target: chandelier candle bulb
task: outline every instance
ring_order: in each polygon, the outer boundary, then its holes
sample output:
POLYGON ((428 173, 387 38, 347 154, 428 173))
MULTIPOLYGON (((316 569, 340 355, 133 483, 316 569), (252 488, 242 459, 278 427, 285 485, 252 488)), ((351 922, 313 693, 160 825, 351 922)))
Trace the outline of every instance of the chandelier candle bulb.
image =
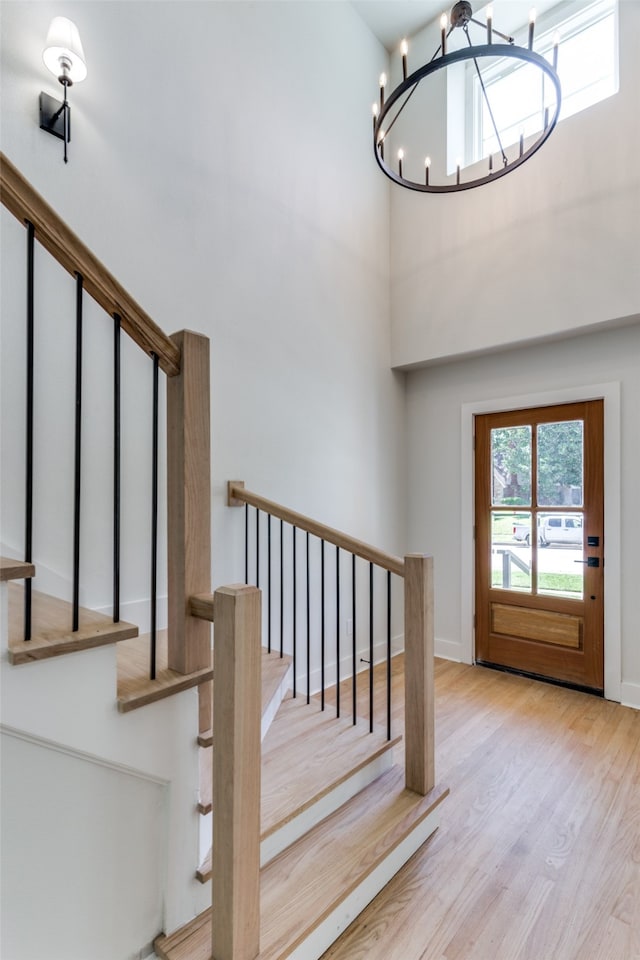
POLYGON ((398 160, 399 172, 399 176, 402 177, 403 175, 403 165, 404 153, 403 149, 399 149, 397 154, 398 160))
POLYGON ((374 130, 376 124, 379 113, 379 109, 378 104, 374 103, 372 106, 373 122, 374 130))
POLYGON ((547 107, 545 108, 544 119, 544 129, 546 130, 548 126, 549 120, 549 108, 547 107))
POLYGON ((487 7, 486 15, 487 19, 487 44, 492 44, 492 32, 493 12, 493 8, 491 5, 487 7))
POLYGON ((446 32, 448 24, 448 15, 445 13, 443 13, 440 20, 441 34, 441 50, 442 56, 446 56, 446 32))
POLYGON ((522 157, 524 150, 524 133, 522 132, 520 133, 519 144, 519 153, 520 157, 522 157))
POLYGON ((460 184, 461 162, 460 160, 457 160, 456 167, 456 184, 458 185, 460 184))
POLYGON ((553 67, 554 71, 557 71, 558 59, 558 52, 560 37, 558 33, 555 33, 553 40, 553 67))
POLYGON ((406 39, 403 39, 401 46, 402 65, 403 75, 403 80, 407 80, 407 64, 408 44, 406 39))
POLYGON ((384 103, 384 92, 387 80, 386 73, 381 73, 379 82, 380 86, 380 110, 382 110, 384 103))
POLYGON ((536 17, 536 12, 534 8, 530 12, 529 23, 528 46, 529 50, 533 49, 534 30, 536 17))
POLYGON ((493 158, 492 154, 489 154, 489 159, 488 157, 489 163, 489 174, 493 174, 493 158))
POLYGON ((430 171, 431 159, 428 155, 425 159, 425 185, 429 186, 429 177, 430 171))

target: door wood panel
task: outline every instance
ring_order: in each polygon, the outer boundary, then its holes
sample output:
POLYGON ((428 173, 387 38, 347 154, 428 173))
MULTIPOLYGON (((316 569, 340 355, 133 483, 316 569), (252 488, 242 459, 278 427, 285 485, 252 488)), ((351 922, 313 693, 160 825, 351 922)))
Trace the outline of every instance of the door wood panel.
MULTIPOLYGON (((475 490, 476 660, 542 676, 599 691, 604 688, 604 620, 603 401, 598 400, 490 414, 475 417, 475 490), (546 460, 537 461, 545 438, 552 437, 555 426, 582 423, 582 483, 575 495, 579 502, 549 503, 548 485, 549 463, 555 464, 546 444, 546 460), (503 436, 530 437, 529 464, 519 464, 520 477, 501 469, 498 439, 503 436), (546 543, 543 532, 567 526, 566 538, 546 543), (502 492, 521 494, 507 498, 496 494, 496 476, 503 485, 502 492), (513 537, 504 529, 510 511, 513 515, 513 537), (513 571, 513 581, 504 579, 506 567, 513 571), (582 592, 574 585, 583 571, 582 592), (556 563, 563 574, 548 573, 556 563), (571 581, 571 591, 556 585, 571 581), (523 530, 529 534, 527 543, 522 538, 523 530), (546 470, 546 489, 541 475, 546 470), (492 456, 492 436, 496 445, 492 456)), ((563 457, 569 456, 559 441, 557 453, 558 476, 562 477, 563 457)))

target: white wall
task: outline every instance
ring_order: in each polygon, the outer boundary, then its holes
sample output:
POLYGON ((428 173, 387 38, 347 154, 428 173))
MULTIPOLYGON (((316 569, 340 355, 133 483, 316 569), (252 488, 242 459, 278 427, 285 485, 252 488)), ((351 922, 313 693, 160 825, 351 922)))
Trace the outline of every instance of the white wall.
POLYGON ((619 5, 620 47, 620 89, 617 95, 561 122, 534 160, 485 188, 455 194, 423 195, 392 187, 391 268, 392 357, 394 366, 406 367, 529 341, 640 314, 640 272, 637 267, 640 242, 640 172, 636 161, 640 151, 640 115, 636 106, 640 76, 636 44, 640 29, 640 4, 633 0, 621 0, 619 5))
MULTIPOLYGON (((18 3, 2 3, 2 149, 165 331, 192 328, 212 338, 213 586, 243 578, 243 513, 225 508, 227 478, 242 478, 253 489, 392 551, 402 550, 404 473, 404 379, 390 370, 389 307, 389 189, 370 156, 370 91, 387 57, 349 4, 316 2, 18 3), (72 128, 69 164, 62 164, 62 144, 38 129, 37 99, 41 89, 58 96, 58 86, 42 65, 41 51, 52 16, 69 15, 80 27, 89 75, 71 90, 72 128)), ((103 716, 115 695, 113 668, 104 679, 110 689, 49 720, 53 691, 66 705, 65 682, 75 689, 83 654, 59 662, 12 669, 3 664, 3 721, 10 726, 148 772, 171 783, 170 823, 188 818, 168 846, 164 909, 169 930, 201 908, 208 889, 193 886, 198 826, 193 824, 195 696, 192 692, 127 717, 103 716), (158 770, 155 749, 167 738, 171 746, 158 770)), ((71 558, 73 284, 38 251, 36 363, 49 388, 36 399, 36 479, 35 560, 42 563, 37 587, 60 583, 68 592, 71 558)), ((82 602, 95 607, 110 605, 109 507, 111 492, 108 382, 111 345, 109 323, 88 306, 85 324, 87 426, 84 438, 84 509, 82 602)), ((24 292, 24 234, 19 224, 2 211, 2 325, 1 542, 19 552, 22 548, 24 292)), ((150 363, 131 347, 125 360, 125 458, 123 602, 126 610, 148 595, 150 363)), ((12 858, 23 841, 18 831, 7 840, 12 858)), ((120 947, 113 940, 111 958, 120 960, 120 947)), ((102 663, 108 654, 88 653, 102 663)))
POLYGON ((2 747, 2 955, 8 960, 27 958, 36 960, 111 960, 115 957, 137 958, 141 947, 151 948, 151 939, 162 921, 162 888, 158 881, 165 871, 168 816, 167 790, 163 784, 76 752, 51 748, 50 743, 2 731, 2 747), (136 890, 136 910, 132 909, 131 887, 136 890))
POLYGON ((621 524, 613 509, 604 517, 608 562, 605 556, 605 572, 611 571, 615 579, 605 597, 607 629, 620 633, 605 640, 621 646, 621 674, 618 667, 618 690, 623 701, 640 707, 640 647, 637 641, 635 586, 640 573, 637 545, 640 534, 640 522, 635 505, 640 459, 637 422, 640 405, 640 325, 585 335, 550 344, 519 348, 488 356, 458 361, 407 374, 409 549, 426 548, 435 556, 437 652, 451 658, 468 660, 473 647, 469 617, 473 588, 471 511, 473 475, 470 434, 463 447, 463 407, 492 401, 494 410, 507 408, 512 397, 535 395, 538 403, 553 402, 559 392, 568 390, 578 399, 590 394, 589 385, 605 383, 620 384, 620 412, 613 410, 613 422, 606 409, 605 450, 609 476, 615 478, 617 488, 606 491, 612 504, 619 503, 621 524), (618 611, 608 606, 609 601, 619 605, 618 611))
POLYGON ((239 514, 224 508, 226 479, 239 476, 255 489, 392 550, 400 548, 398 490, 403 478, 402 384, 389 369, 388 290, 388 188, 370 157, 370 88, 387 56, 347 3, 147 3, 3 4, 3 149, 166 331, 188 327, 211 336, 214 565, 215 584, 241 576, 239 514), (51 14, 70 14, 80 29, 88 64, 88 78, 72 90, 73 135, 68 166, 62 163, 60 143, 37 129, 37 95, 41 88, 55 93, 56 84, 41 64, 41 48, 51 14))

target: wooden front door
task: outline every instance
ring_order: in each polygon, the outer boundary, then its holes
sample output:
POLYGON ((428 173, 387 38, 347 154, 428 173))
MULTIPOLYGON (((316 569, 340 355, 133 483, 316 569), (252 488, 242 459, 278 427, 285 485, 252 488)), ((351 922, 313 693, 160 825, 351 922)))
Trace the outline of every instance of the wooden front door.
POLYGON ((476 660, 600 691, 604 688, 603 625, 604 621, 603 572, 604 521, 603 510, 603 402, 599 400, 477 416, 475 426, 476 606, 476 660))

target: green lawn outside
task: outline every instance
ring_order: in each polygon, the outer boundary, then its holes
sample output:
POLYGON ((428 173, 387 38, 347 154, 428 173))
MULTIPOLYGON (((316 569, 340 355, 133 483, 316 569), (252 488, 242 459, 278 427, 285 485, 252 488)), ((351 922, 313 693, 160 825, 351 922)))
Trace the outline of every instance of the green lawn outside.
POLYGON ((493 540, 500 539, 510 539, 513 535, 513 527, 515 523, 519 523, 530 522, 530 515, 512 515, 514 514, 505 515, 493 514, 492 530, 493 540))
MULTIPOLYGON (((582 596, 583 586, 583 581, 580 574, 574 574, 552 573, 539 573, 539 590, 546 593, 553 592, 578 598, 582 596)), ((511 587, 517 589, 530 589, 530 577, 520 570, 513 569, 511 573, 511 587)), ((502 587, 502 570, 493 570, 492 586, 498 588, 502 587)))

